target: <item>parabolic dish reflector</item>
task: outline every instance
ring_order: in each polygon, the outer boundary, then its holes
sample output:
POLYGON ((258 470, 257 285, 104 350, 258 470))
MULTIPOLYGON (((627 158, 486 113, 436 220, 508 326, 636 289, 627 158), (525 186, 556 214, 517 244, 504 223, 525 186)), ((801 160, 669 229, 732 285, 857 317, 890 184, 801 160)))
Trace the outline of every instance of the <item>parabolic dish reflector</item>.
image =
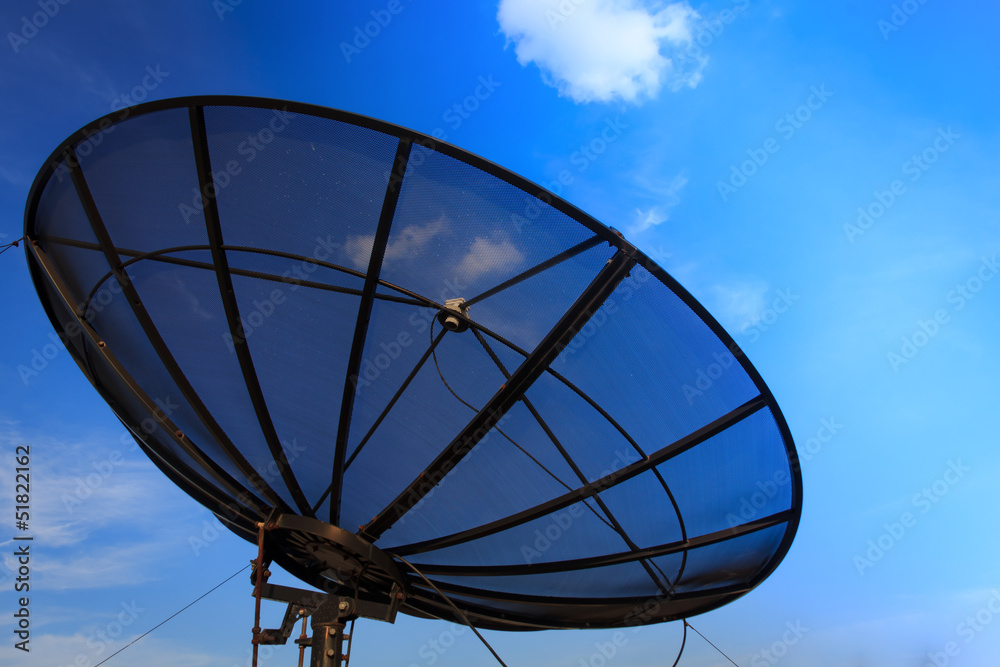
POLYGON ((86 376, 162 471, 239 535, 256 543, 259 522, 268 522, 268 550, 287 571, 328 592, 350 592, 372 601, 394 595, 404 613, 458 620, 451 606, 400 558, 408 560, 481 627, 511 630, 624 626, 684 618, 718 607, 748 592, 774 570, 791 544, 801 513, 801 480, 791 436, 772 394, 729 335, 671 276, 617 233, 566 202, 501 167, 426 135, 361 116, 314 106, 253 98, 203 97, 150 102, 95 121, 59 146, 37 177, 26 210, 27 256, 33 279, 50 319, 86 376))

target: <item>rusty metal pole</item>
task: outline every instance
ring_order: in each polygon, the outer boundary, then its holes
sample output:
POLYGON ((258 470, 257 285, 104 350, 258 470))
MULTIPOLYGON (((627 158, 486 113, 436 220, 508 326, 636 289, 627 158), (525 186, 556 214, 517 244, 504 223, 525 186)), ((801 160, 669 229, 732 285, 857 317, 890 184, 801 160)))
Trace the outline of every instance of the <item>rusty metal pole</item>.
POLYGON ((307 615, 304 609, 299 611, 302 618, 302 625, 301 632, 298 644, 299 644, 299 656, 298 667, 303 667, 306 647, 305 643, 308 638, 307 629, 307 615))
POLYGON ((343 633, 345 626, 344 620, 352 613, 351 604, 348 600, 331 595, 312 615, 312 647, 310 667, 342 667, 343 633))
POLYGON ((258 554, 256 562, 256 581, 254 590, 255 602, 255 614, 252 641, 252 667, 257 667, 259 645, 261 629, 260 624, 261 594, 264 576, 264 537, 265 523, 258 523, 259 532, 258 537, 258 554))

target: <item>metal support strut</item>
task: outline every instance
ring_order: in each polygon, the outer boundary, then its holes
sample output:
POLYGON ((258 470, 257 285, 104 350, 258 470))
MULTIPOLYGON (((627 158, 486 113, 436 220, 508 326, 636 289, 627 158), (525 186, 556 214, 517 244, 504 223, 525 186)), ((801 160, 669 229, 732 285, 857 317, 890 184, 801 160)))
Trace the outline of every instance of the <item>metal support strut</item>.
POLYGON ((345 621, 354 618, 351 601, 337 596, 330 596, 316 610, 312 615, 311 625, 313 633, 310 667, 345 667, 349 659, 349 653, 344 653, 343 649, 345 621))
POLYGON ((258 553, 257 558, 254 562, 253 574, 255 579, 254 583, 255 613, 252 640, 252 667, 257 667, 258 649, 261 642, 260 612, 261 606, 261 591, 266 579, 269 575, 264 562, 264 547, 265 531, 267 527, 266 522, 259 522, 258 527, 258 553))
MULTIPOLYGON (((300 618, 302 623, 300 636, 293 642, 299 646, 299 667, 303 667, 305 651, 307 647, 311 648, 309 667, 347 667, 350 659, 351 638, 353 634, 353 623, 359 614, 359 606, 353 598, 264 584, 262 598, 289 603, 281 628, 262 630, 259 634, 259 644, 276 645, 286 644, 294 629, 295 624, 300 618), (311 620, 312 638, 307 635, 306 628, 307 619, 311 620), (348 620, 351 624, 351 631, 345 632, 348 620)), ((366 614, 368 610, 361 604, 360 614, 366 614)))
POLYGON ((391 623, 406 597, 401 576, 390 558, 353 534, 313 519, 283 515, 274 510, 265 522, 258 524, 258 552, 251 575, 255 605, 252 666, 256 667, 259 645, 285 645, 301 619, 301 635, 293 642, 299 646, 299 667, 303 667, 306 647, 311 647, 310 667, 346 667, 349 661, 354 619, 362 617, 391 623), (300 549, 311 547, 313 552, 323 554, 323 563, 332 578, 330 592, 312 591, 267 583, 272 555, 286 554, 290 545, 300 549), (287 607, 280 627, 276 629, 260 629, 261 600, 284 602, 287 607), (306 632, 306 618, 311 620, 312 638, 306 632), (345 632, 347 622, 351 622, 351 631, 345 632))

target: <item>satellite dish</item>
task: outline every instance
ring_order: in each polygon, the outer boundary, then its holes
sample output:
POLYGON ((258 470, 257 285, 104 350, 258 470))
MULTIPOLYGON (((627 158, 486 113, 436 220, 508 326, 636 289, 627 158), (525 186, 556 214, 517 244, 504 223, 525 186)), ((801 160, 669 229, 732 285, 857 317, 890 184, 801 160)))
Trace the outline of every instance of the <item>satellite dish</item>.
POLYGON ((282 631, 258 631, 255 642, 284 641, 296 608, 313 615, 313 647, 339 659, 342 621, 358 615, 392 621, 397 611, 501 630, 620 627, 682 619, 719 607, 749 592, 776 568, 791 544, 801 513, 801 479, 790 432, 769 389, 728 334, 671 276, 617 233, 546 190, 482 158, 418 132, 350 113, 278 100, 218 96, 159 100, 106 116, 73 134, 53 153, 33 183, 26 212, 27 259, 42 305, 83 372, 160 470, 240 536, 261 546, 254 586, 258 596, 290 603, 282 631), (307 599, 306 592, 264 583, 270 560, 328 595, 307 599))

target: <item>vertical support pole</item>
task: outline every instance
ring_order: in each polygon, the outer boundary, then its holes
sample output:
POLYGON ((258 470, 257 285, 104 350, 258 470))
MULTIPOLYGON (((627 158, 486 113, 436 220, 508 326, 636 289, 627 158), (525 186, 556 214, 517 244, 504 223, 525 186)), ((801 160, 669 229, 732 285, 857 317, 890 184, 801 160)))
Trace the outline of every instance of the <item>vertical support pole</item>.
POLYGON ((345 622, 352 612, 350 600, 332 595, 313 612, 311 625, 313 634, 310 667, 342 667, 345 622))
POLYGON ((308 639, 307 628, 307 615, 304 609, 299 612, 302 618, 301 632, 298 643, 299 645, 299 656, 298 667, 303 667, 304 663, 304 658, 306 647, 306 640, 308 639))
POLYGON ((310 667, 341 667, 342 657, 343 633, 346 624, 336 622, 321 624, 313 623, 312 627, 313 633, 312 653, 310 667))
POLYGON ((252 640, 252 667, 257 667, 258 653, 261 632, 260 621, 261 597, 262 586, 264 582, 264 539, 265 523, 258 523, 258 554, 256 562, 256 580, 254 589, 255 603, 255 615, 252 640))

